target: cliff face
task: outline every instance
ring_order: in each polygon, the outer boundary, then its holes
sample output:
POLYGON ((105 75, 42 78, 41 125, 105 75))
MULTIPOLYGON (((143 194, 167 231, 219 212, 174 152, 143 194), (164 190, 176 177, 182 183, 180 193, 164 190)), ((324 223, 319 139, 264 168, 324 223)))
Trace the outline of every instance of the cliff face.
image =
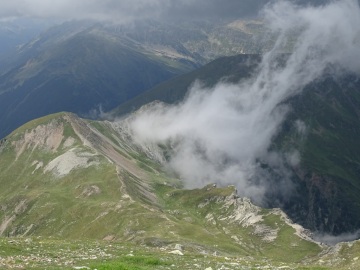
POLYGON ((282 126, 282 129, 274 141, 273 147, 285 152, 289 149, 296 149, 300 154, 301 158, 300 165, 292 166, 293 180, 297 186, 297 194, 286 204, 285 211, 294 219, 309 229, 338 234, 344 232, 355 231, 360 228, 360 177, 360 144, 358 138, 360 134, 360 83, 358 78, 349 75, 337 79, 325 78, 308 86, 301 95, 294 97, 287 101, 291 106, 291 110, 282 126), (299 122, 301 126, 301 133, 299 136, 299 122))

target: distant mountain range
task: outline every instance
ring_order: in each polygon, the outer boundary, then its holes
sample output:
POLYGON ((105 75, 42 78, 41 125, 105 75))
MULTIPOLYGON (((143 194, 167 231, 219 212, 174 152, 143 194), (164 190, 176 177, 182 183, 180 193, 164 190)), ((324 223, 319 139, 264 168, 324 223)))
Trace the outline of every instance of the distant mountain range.
POLYGON ((30 42, 19 47, 17 51, 4 59, 0 79, 0 137, 3 137, 17 127, 34 118, 61 111, 70 111, 86 116, 94 115, 101 110, 108 111, 166 80, 194 69, 220 56, 252 51, 261 51, 267 45, 256 42, 257 33, 263 33, 262 23, 255 21, 237 21, 225 24, 201 23, 192 23, 176 25, 167 25, 153 21, 141 22, 123 26, 82 22, 69 22, 49 29, 30 42))
POLYGON ((0 108, 1 138, 20 125, 30 120, 41 116, 60 111, 70 111, 89 115, 91 111, 101 108, 107 110, 133 97, 160 82, 194 68, 197 64, 190 62, 171 61, 147 53, 137 46, 133 46, 119 39, 113 39, 104 32, 92 27, 85 27, 81 25, 67 28, 64 26, 49 30, 38 39, 22 47, 15 57, 15 66, 0 76, 0 108))
MULTIPOLYGON (((0 22, 0 38, 1 42, 0 47, 0 58, 6 58, 6 55, 16 50, 17 47, 22 45, 28 42, 38 35, 47 28, 51 25, 51 22, 47 22, 39 20, 23 19, 13 19, 15 20, 3 21, 0 22)), ((3 68, 3 63, 0 63, 0 68, 3 68)))

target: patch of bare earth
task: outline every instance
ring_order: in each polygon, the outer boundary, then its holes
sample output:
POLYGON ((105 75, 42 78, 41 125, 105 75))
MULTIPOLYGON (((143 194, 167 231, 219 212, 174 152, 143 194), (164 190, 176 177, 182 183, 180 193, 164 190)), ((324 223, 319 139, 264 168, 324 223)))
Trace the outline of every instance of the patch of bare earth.
POLYGON ((87 152, 80 152, 78 148, 73 148, 68 151, 57 157, 53 160, 49 162, 47 166, 44 168, 44 172, 52 172, 56 176, 62 177, 70 173, 72 170, 80 168, 87 168, 94 165, 98 165, 100 163, 95 160, 90 162, 90 158, 94 157, 95 155, 91 153, 87 152))

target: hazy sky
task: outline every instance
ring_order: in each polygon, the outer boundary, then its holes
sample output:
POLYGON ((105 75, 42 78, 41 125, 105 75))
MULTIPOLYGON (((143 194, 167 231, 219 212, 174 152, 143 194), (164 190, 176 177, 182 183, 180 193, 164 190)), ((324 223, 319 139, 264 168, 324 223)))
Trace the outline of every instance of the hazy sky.
MULTIPOLYGON (((40 18, 65 19, 107 19, 119 21, 127 21, 138 18, 162 18, 175 19, 218 18, 233 18, 253 16, 270 0, 100 0, 2 0, 0 2, 0 20, 23 17, 40 18)), ((327 1, 325 0, 294 0, 292 1, 317 3, 327 1)))

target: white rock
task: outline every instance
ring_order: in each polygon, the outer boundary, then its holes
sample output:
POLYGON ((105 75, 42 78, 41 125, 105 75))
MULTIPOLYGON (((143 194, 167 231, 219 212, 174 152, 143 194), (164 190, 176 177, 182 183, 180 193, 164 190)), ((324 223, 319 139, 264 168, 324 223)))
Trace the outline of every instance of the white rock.
POLYGON ((169 254, 171 254, 183 256, 184 254, 179 250, 172 250, 174 251, 170 251, 169 254))

